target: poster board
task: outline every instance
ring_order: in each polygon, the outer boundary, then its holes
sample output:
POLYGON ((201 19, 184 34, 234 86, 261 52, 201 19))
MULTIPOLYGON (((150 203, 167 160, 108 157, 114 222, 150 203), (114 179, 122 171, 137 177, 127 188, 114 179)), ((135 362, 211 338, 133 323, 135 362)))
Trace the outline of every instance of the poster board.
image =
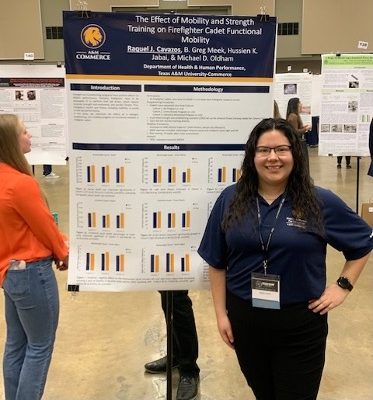
POLYGON ((328 54, 322 56, 322 77, 319 140, 319 155, 329 155, 368 156, 369 125, 373 115, 373 54, 328 54))
POLYGON ((64 28, 70 135, 70 234, 71 246, 68 281, 70 289, 106 291, 203 288, 208 284, 208 267, 196 252, 211 209, 218 195, 227 186, 239 180, 244 145, 251 129, 263 118, 272 115, 273 82, 276 22, 272 17, 267 23, 255 17, 234 17, 182 15, 90 13, 90 19, 82 19, 78 13, 64 12, 64 28))
POLYGON ((67 133, 66 124, 66 101, 65 78, 65 68, 54 65, 0 65, 0 113, 12 113, 17 115, 23 120, 25 125, 32 136, 32 150, 26 156, 31 165, 44 164, 65 165, 67 133))

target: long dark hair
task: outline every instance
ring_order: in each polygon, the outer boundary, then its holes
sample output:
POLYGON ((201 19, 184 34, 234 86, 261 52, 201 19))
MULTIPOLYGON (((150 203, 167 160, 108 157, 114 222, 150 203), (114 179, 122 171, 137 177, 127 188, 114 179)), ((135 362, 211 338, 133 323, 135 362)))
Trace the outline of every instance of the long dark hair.
POLYGON ((228 229, 242 220, 242 217, 248 213, 255 216, 259 180, 254 161, 257 143, 261 135, 268 131, 277 130, 281 132, 289 141, 291 148, 294 163, 293 168, 289 176, 287 186, 287 196, 292 202, 293 217, 306 220, 308 224, 319 232, 323 231, 322 227, 320 206, 316 197, 314 187, 309 174, 307 166, 304 159, 300 141, 293 127, 283 119, 277 119, 269 118, 263 120, 256 125, 252 131, 245 146, 245 154, 242 166, 242 174, 240 179, 236 185, 236 191, 232 201, 225 215, 222 226, 224 230, 228 229))

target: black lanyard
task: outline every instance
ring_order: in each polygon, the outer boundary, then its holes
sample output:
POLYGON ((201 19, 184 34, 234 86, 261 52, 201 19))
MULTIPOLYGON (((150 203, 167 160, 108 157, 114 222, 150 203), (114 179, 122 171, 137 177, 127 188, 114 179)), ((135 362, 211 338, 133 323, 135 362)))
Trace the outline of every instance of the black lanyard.
POLYGON ((257 209, 258 225, 259 237, 264 259, 263 263, 264 271, 265 275, 267 273, 268 261, 268 250, 278 219, 280 213, 284 203, 286 199, 286 192, 285 192, 282 199, 277 211, 274 222, 269 234, 266 245, 264 243, 261 231, 261 223, 262 225, 258 196, 256 199, 257 209))

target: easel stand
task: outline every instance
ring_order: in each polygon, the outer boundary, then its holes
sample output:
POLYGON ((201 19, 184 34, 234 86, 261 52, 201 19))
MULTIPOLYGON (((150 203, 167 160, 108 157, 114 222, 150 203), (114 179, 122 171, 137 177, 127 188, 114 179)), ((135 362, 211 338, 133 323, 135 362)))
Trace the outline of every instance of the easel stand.
POLYGON ((166 291, 166 321, 167 343, 167 355, 166 372, 167 370, 166 376, 167 381, 166 400, 172 400, 172 370, 173 348, 173 291, 166 291))
POLYGON ((360 158, 358 155, 357 160, 357 169, 356 186, 356 213, 359 214, 359 186, 360 168, 360 158))

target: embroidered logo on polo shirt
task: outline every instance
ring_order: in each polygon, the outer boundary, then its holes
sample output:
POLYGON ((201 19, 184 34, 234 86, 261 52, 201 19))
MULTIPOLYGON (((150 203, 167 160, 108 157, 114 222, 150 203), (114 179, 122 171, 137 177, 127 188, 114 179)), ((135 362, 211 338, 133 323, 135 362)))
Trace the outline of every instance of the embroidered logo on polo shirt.
POLYGON ((370 237, 371 238, 373 238, 373 229, 371 234, 370 237))
POLYGON ((291 226, 303 229, 307 228, 306 227, 306 221, 302 219, 299 219, 291 217, 287 217, 286 220, 286 222, 287 226, 291 226))

